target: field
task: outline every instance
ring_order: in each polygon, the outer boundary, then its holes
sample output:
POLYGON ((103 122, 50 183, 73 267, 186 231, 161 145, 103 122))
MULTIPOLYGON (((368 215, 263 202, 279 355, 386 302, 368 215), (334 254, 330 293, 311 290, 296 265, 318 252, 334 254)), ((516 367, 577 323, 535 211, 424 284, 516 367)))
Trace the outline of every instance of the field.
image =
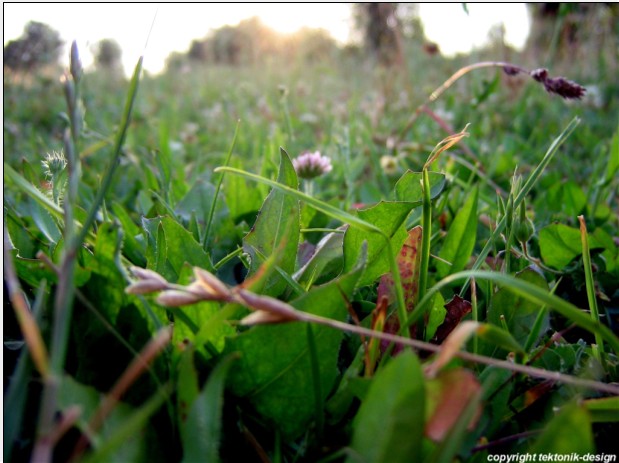
POLYGON ((245 66, 191 65, 155 76, 142 73, 139 61, 130 80, 104 70, 83 72, 74 48, 71 70, 5 76, 4 89, 4 424, 4 461, 73 461, 482 462, 506 454, 595 455, 605 462, 617 452, 619 320, 619 112, 617 80, 595 66, 559 64, 544 76, 529 58, 513 53, 510 66, 486 61, 492 52, 449 60, 417 50, 407 53, 407 68, 385 69, 345 52, 324 62, 274 61, 245 66), (461 68, 462 75, 442 87, 461 68))

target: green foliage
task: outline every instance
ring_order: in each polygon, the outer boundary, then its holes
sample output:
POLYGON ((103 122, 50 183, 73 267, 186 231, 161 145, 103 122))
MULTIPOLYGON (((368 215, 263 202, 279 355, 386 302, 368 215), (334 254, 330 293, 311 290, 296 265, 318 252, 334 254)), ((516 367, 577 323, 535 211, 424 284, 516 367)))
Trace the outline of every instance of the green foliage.
MULTIPOLYGON (((90 70, 64 89, 44 75, 5 81, 4 170, 5 269, 12 264, 26 301, 21 304, 13 295, 5 304, 5 461, 29 460, 46 445, 60 423, 69 430, 55 448, 54 460, 67 460, 103 398, 119 384, 127 386, 78 461, 251 461, 261 458, 284 463, 320 461, 485 461, 487 451, 500 444, 501 452, 603 452, 616 425, 619 340, 616 335, 619 286, 619 251, 616 245, 619 142, 616 98, 599 107, 586 101, 569 104, 499 74, 470 73, 408 124, 417 104, 458 67, 458 61, 410 53, 411 82, 365 67, 352 49, 340 50, 318 33, 291 37, 289 52, 255 20, 221 30, 198 42, 161 76, 141 76, 141 60, 131 81, 107 79, 103 70, 90 70), (174 291, 197 290, 201 296, 194 304, 165 308, 154 294, 127 294, 125 288, 139 276, 133 266, 157 272, 174 291), (272 320, 262 310, 252 313, 264 324, 247 327, 242 321, 250 312, 233 296, 242 290, 328 322, 272 320), (333 170, 312 180, 301 192, 292 160, 305 151, 318 151, 330 158, 333 170), (447 125, 462 127, 470 122, 469 135, 432 163, 433 172, 420 170, 447 125), (59 367, 50 378, 31 361, 33 329, 38 332, 59 367), (422 227, 424 264, 405 274, 418 260, 406 238, 422 227), (195 275, 194 266, 208 271, 226 290, 222 297, 195 275), (442 342, 440 366, 421 343, 415 353, 403 343, 442 342), (395 345, 353 332, 369 327, 378 335, 404 335, 395 345), (174 326, 163 347, 151 348, 162 327, 174 326), (586 222, 588 249, 585 255, 576 215, 586 222), (32 322, 19 318, 19 306, 36 314, 32 322), (62 167, 60 151, 80 168, 62 167), (68 108, 62 91, 73 92, 68 108), (83 412, 71 423, 75 405, 83 412), (451 305, 459 291, 460 310, 451 305), (383 170, 382 157, 394 162, 383 170), (584 311, 597 306, 596 318, 584 311), (423 278, 425 294, 416 293, 423 278), (263 41, 251 40, 261 30, 263 41)), ((410 31, 404 52, 420 44, 424 34, 410 31)), ((602 91, 612 95, 613 82, 601 82, 602 91)))
POLYGON ((359 411, 353 423, 353 436, 351 442, 351 451, 347 461, 352 462, 360 461, 380 463, 385 461, 400 462, 409 462, 421 454, 424 428, 425 404, 424 378, 418 358, 412 352, 405 352, 392 361, 375 376, 359 411))

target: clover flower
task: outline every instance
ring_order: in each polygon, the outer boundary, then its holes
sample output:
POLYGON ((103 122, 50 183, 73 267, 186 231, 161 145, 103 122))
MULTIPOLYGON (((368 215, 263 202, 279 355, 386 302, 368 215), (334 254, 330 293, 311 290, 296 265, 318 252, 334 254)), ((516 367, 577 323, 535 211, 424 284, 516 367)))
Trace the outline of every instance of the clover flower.
POLYGON ((327 173, 331 171, 332 169, 330 158, 321 155, 319 151, 314 152, 305 152, 293 160, 293 165, 299 177, 303 179, 309 180, 327 173))

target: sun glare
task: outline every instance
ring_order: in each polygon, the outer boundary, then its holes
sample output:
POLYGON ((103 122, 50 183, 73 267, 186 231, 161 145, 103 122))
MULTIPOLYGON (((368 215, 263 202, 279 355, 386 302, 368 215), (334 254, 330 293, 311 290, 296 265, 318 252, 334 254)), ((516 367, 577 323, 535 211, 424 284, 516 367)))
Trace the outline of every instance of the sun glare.
MULTIPOLYGON (((265 25, 279 32, 289 33, 305 27, 326 29, 340 44, 349 41, 352 22, 351 3, 230 3, 94 4, 38 4, 34 9, 31 4, 8 3, 4 5, 4 43, 20 36, 26 23, 31 20, 45 23, 59 32, 67 45, 73 40, 77 40, 86 66, 92 63, 91 46, 103 38, 113 38, 122 47, 124 68, 129 72, 143 52, 148 37, 144 66, 150 72, 161 72, 168 54, 174 51, 186 52, 192 40, 204 38, 211 30, 227 25, 234 26, 244 19, 257 16, 265 25)), ((507 42, 521 48, 528 32, 528 19, 525 4, 469 4, 469 16, 465 14, 460 4, 420 4, 419 11, 428 38, 438 43, 445 54, 470 51, 471 47, 482 45, 487 38, 489 27, 500 22, 505 22, 507 42)))

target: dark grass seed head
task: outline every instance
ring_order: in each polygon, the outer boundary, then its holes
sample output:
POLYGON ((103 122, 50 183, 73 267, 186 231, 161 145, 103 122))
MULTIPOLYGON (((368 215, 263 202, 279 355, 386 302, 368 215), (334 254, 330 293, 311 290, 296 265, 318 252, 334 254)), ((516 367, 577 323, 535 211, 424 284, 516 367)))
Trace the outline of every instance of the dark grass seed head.
POLYGON ((563 77, 552 78, 548 76, 548 70, 541 68, 530 72, 531 77, 538 82, 542 83, 547 92, 552 94, 556 94, 565 99, 580 99, 586 94, 586 89, 577 83, 569 80, 563 77))

